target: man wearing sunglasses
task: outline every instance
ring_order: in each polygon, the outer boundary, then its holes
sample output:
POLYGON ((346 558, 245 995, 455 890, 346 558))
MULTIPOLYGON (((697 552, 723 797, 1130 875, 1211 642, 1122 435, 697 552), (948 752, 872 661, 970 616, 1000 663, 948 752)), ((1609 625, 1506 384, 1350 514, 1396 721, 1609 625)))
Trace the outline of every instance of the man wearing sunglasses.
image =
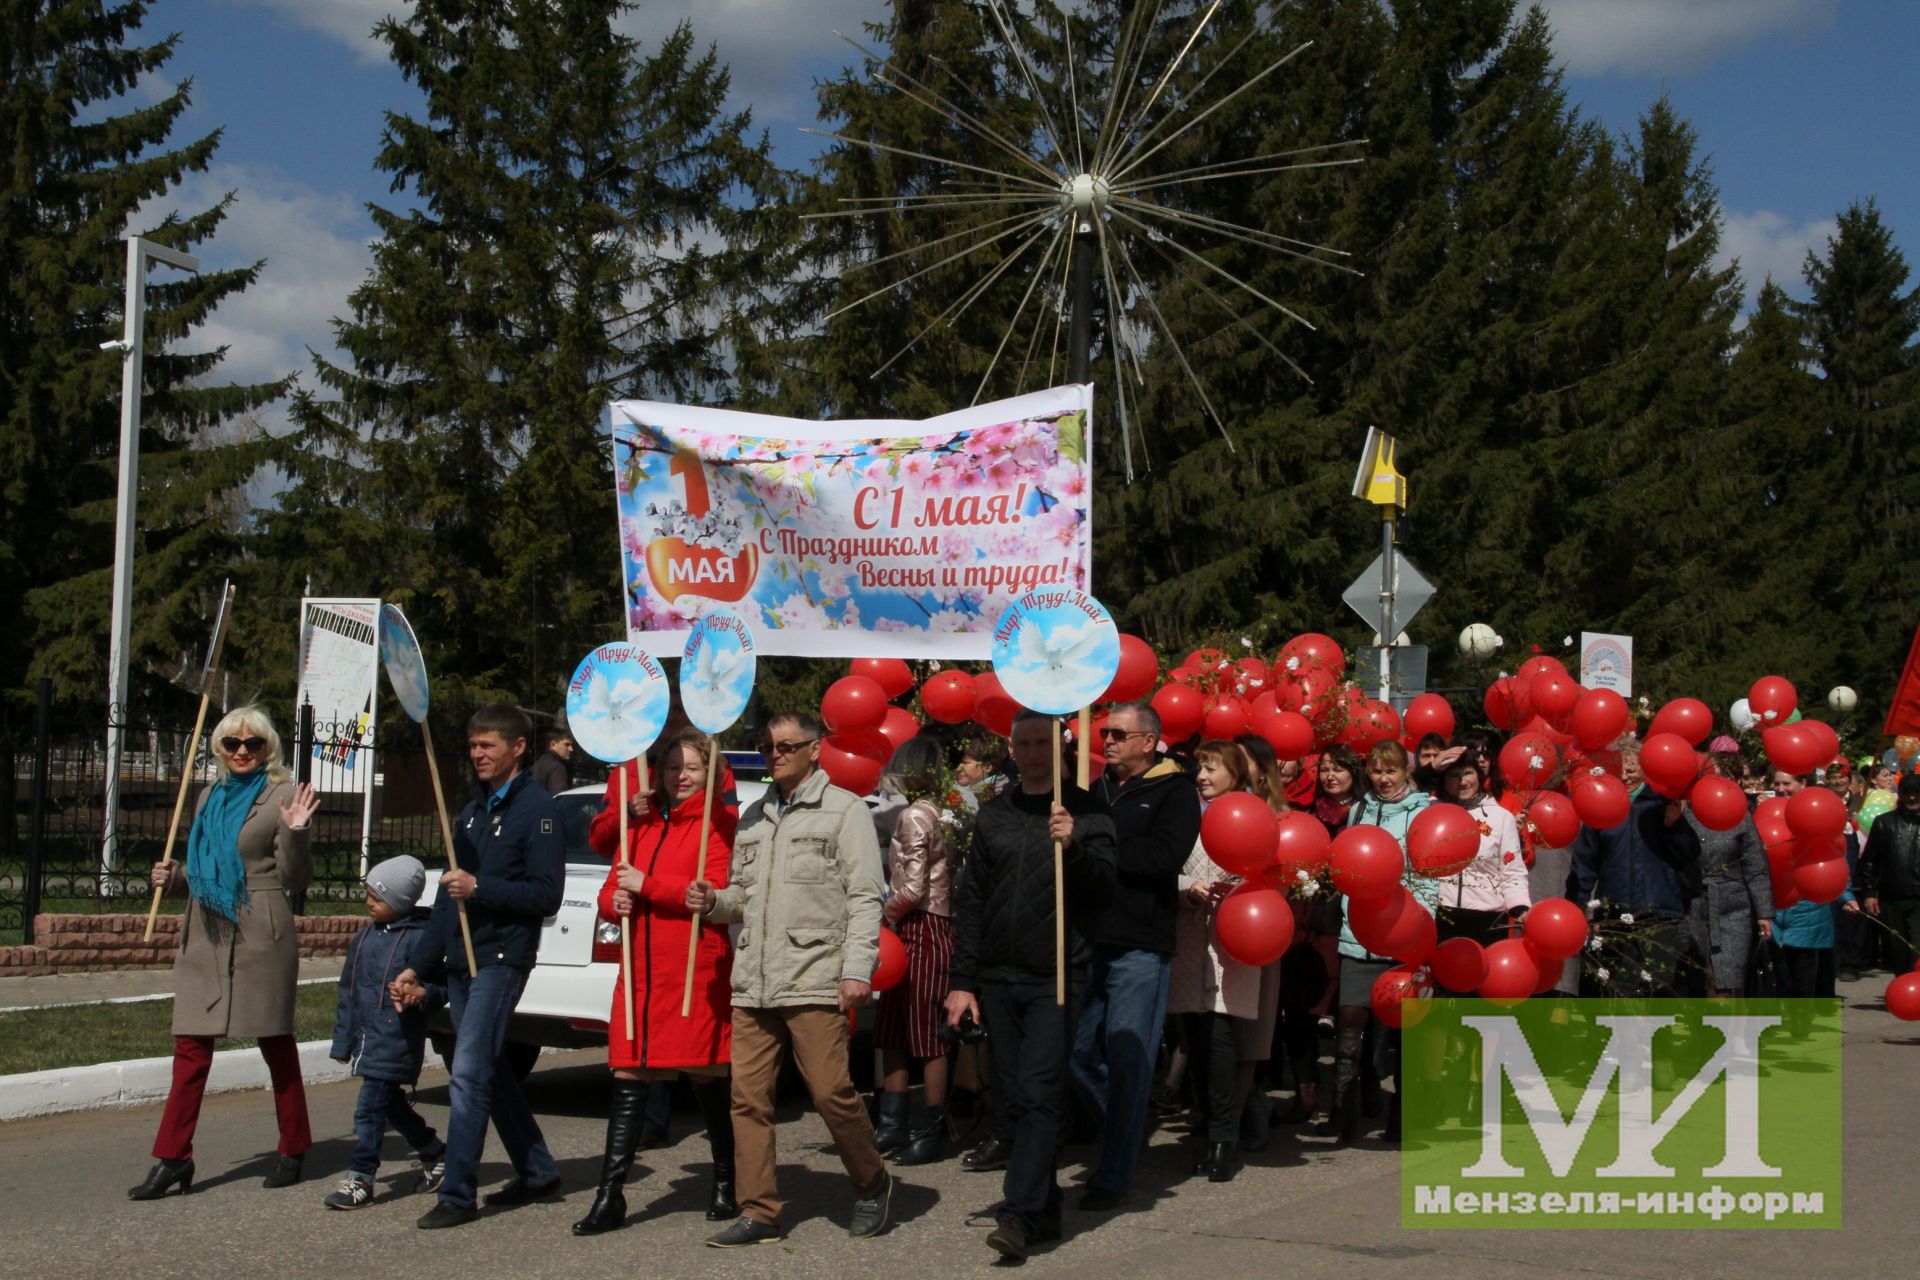
POLYGON ((774 1099, 782 1052, 789 1048, 852 1180, 856 1200, 848 1232, 858 1239, 876 1235, 887 1225, 893 1182, 874 1143, 872 1124, 849 1075, 849 1014, 867 1001, 878 953, 881 912, 881 853, 864 799, 831 784, 818 764, 824 728, 808 714, 777 714, 766 726, 770 788, 742 814, 725 888, 695 880, 686 894, 687 906, 717 924, 741 923, 732 972, 732 1106, 739 1219, 707 1242, 718 1249, 781 1241, 781 1203, 775 1176, 774 1099))
POLYGON ((1114 707, 1101 734, 1106 766, 1092 793, 1108 807, 1115 832, 1117 877, 1110 901, 1088 928, 1094 948, 1073 1048, 1072 1072, 1077 1090, 1101 1121, 1102 1157, 1079 1203, 1084 1211, 1117 1209, 1127 1197, 1143 1143, 1152 1079, 1166 1012, 1179 897, 1177 879, 1199 836, 1201 808, 1192 776, 1159 752, 1160 718, 1149 704, 1135 701, 1114 707))

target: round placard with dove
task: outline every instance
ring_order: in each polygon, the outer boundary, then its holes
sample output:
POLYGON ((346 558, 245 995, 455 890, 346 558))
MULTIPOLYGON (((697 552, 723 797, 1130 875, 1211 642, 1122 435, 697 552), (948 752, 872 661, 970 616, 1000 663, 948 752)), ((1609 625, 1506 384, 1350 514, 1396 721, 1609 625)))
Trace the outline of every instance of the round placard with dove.
POLYGON ((568 686, 566 709, 569 733, 587 753, 606 763, 620 763, 641 756, 658 738, 666 722, 670 701, 670 687, 664 669, 654 657, 631 643, 613 643, 596 647, 579 663, 568 686))
POLYGON ((743 713, 752 692, 758 666, 753 634, 744 618, 730 610, 715 608, 704 613, 693 625, 683 653, 679 677, 682 705, 691 723, 704 734, 716 735, 732 725, 743 713))
POLYGON ((1072 588, 1042 588, 1020 598, 1003 613, 992 633, 993 668, 1007 694, 1024 707, 1050 715, 1066 715, 1096 703, 1112 682, 1120 661, 1119 631, 1110 613, 1094 597, 1072 588))
POLYGON ((383 664, 397 699, 406 715, 416 723, 425 721, 429 708, 428 676, 419 644, 403 612, 397 605, 387 603, 380 606, 378 642, 383 664))

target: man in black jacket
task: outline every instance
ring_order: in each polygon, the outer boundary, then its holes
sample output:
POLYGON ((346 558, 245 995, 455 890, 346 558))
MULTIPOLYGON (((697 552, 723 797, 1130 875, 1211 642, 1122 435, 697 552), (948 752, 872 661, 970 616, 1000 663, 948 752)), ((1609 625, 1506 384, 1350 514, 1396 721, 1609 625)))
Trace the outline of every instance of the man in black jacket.
POLYGON ((1198 837, 1202 810, 1191 776, 1157 751, 1161 721, 1150 705, 1138 701, 1113 707, 1102 734, 1106 766, 1093 794, 1108 805, 1116 836, 1116 880, 1112 901, 1089 930, 1094 952, 1077 1026, 1071 1066, 1075 1084, 1103 1125, 1102 1158, 1079 1204, 1082 1209, 1097 1211, 1118 1207, 1128 1193, 1143 1142, 1152 1079, 1165 1018, 1178 903, 1178 877, 1198 837))
POLYGON ((1867 913, 1878 918, 1906 943, 1904 949, 1895 951, 1899 970, 1910 969, 1914 963, 1914 943, 1920 940, 1920 775, 1910 774, 1900 782, 1897 807, 1874 818, 1858 867, 1859 893, 1867 913))
POLYGON ((444 1174, 436 1205, 417 1222, 422 1229, 450 1228, 474 1220, 478 1166, 490 1117, 505 1147, 516 1176, 485 1200, 489 1206, 515 1205, 558 1190, 560 1174, 514 1072, 503 1056, 507 1026, 536 959, 543 919, 560 909, 565 880, 564 825, 559 807, 524 770, 532 724, 521 708, 497 703, 477 710, 468 726, 468 754, 479 785, 455 825, 454 843, 461 869, 443 874, 429 926, 439 934, 420 973, 406 969, 390 985, 396 1004, 411 1003, 426 994, 419 977, 432 981, 444 975, 455 1036, 444 1174), (464 902, 477 972, 470 972, 455 905, 464 902))
POLYGON ((946 1009, 949 1025, 984 1015, 995 1081, 1013 1137, 990 1246, 1009 1259, 1025 1258, 1030 1241, 1059 1238, 1060 1193, 1055 1174, 1056 1141, 1063 1118, 1072 1006, 1056 1003, 1056 932, 1052 842, 1062 842, 1069 924, 1070 969, 1083 971, 1090 954, 1081 933, 1110 896, 1114 877, 1113 829, 1103 804, 1075 786, 1063 787, 1063 804, 1052 803, 1054 731, 1047 716, 1023 711, 1012 727, 1012 755, 1020 774, 1018 785, 981 804, 954 906, 955 944, 946 1009))

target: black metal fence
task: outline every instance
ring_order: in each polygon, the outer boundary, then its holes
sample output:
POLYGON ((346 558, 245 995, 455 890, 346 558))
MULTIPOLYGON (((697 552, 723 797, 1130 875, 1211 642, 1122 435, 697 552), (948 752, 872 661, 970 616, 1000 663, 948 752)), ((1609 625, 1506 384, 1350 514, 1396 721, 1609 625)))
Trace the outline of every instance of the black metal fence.
MULTIPOLYGON (((31 729, 9 725, 4 735, 9 765, 8 813, 0 835, 0 946, 33 941, 33 917, 40 912, 104 913, 146 910, 150 868, 164 850, 184 771, 193 781, 172 854, 184 859, 195 797, 216 776, 206 737, 220 713, 211 711, 200 741, 192 741, 192 721, 170 725, 119 718, 124 743, 111 849, 106 814, 108 717, 55 723, 49 692, 44 683, 31 729)), ((433 866, 444 863, 444 846, 424 744, 415 725, 392 728, 371 748, 362 723, 315 723, 309 706, 288 725, 277 720, 289 769, 320 792, 322 805, 313 822, 314 879, 296 910, 320 913, 355 910, 363 899, 364 865, 409 852, 433 866)), ((469 778, 462 753, 438 744, 440 774, 451 814, 465 803, 469 778)))

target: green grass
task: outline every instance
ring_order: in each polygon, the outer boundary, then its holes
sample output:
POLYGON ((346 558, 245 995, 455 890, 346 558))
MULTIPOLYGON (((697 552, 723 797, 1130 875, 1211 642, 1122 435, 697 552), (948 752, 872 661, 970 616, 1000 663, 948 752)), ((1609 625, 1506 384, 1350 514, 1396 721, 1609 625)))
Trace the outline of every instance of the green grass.
MULTIPOLYGON (((171 1028, 173 1000, 165 999, 132 1003, 87 1005, 0 1013, 0 1076, 26 1072, 169 1055, 172 1049, 171 1028)), ((338 989, 331 983, 318 983, 297 988, 294 1024, 295 1040, 301 1042, 331 1037, 338 989)), ((254 1039, 221 1039, 217 1049, 252 1048, 254 1039)))

